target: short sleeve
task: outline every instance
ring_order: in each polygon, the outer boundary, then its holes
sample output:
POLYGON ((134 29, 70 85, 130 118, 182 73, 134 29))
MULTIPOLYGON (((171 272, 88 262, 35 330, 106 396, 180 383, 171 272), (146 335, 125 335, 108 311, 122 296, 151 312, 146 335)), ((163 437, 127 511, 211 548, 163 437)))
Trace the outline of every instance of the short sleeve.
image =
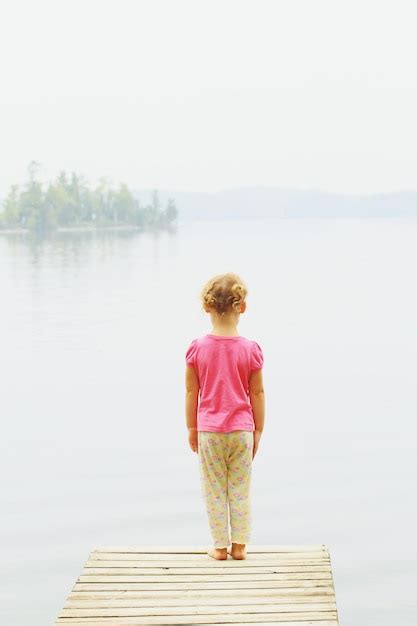
POLYGON ((185 359, 187 367, 188 366, 195 367, 196 363, 195 357, 196 357, 197 342, 195 338, 190 344, 186 352, 185 359))
POLYGON ((250 371, 258 370, 262 368, 264 363, 264 359, 263 352, 259 344, 254 340, 252 343, 251 359, 250 366, 250 371))

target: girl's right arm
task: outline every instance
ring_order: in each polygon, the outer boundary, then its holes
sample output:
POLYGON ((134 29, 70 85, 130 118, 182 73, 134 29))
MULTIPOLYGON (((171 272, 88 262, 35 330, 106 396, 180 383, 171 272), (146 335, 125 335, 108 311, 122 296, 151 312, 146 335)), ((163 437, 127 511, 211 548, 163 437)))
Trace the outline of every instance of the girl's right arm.
POLYGON ((199 383, 198 376, 193 366, 186 366, 185 383, 186 387, 185 402, 186 424, 188 431, 188 438, 190 447, 193 451, 198 453, 198 442, 197 419, 199 388, 199 383))
POLYGON ((253 458, 255 456, 263 430, 265 417, 265 402, 262 369, 257 369, 250 374, 249 383, 249 397, 252 408, 255 426, 254 439, 253 458))

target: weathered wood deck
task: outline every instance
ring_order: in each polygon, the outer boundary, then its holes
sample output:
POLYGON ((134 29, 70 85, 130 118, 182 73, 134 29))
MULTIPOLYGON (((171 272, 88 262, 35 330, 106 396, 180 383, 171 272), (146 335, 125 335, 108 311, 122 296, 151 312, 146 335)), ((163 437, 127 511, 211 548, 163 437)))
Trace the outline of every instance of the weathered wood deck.
POLYGON ((170 546, 104 547, 92 551, 54 626, 141 625, 239 625, 268 623, 283 626, 338 626, 338 619, 329 552, 325 545, 309 546, 248 546, 246 560, 236 561, 229 556, 226 561, 216 561, 208 556, 205 547, 170 546))

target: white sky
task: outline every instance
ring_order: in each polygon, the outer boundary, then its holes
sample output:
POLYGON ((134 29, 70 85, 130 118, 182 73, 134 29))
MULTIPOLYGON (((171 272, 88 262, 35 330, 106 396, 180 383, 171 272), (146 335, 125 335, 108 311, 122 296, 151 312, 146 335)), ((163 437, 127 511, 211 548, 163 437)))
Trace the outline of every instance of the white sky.
POLYGON ((417 189, 417 4, 412 1, 239 0, 148 0, 107 0, 35 1, 5 0, 0 7, 0 195, 4 194, 10 184, 25 179, 27 163, 33 159, 41 162, 43 179, 54 177, 60 169, 79 171, 93 181, 103 175, 136 187, 207 191, 236 186, 263 185, 322 188, 330 191, 365 192, 417 189))

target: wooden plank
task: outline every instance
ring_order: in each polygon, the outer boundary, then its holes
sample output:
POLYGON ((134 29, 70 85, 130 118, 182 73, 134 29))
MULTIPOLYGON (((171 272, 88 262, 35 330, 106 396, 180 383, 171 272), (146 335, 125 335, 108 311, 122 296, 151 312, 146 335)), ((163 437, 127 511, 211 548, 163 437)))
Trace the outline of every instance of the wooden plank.
POLYGON ((100 567, 85 567, 81 573, 85 576, 98 574, 100 576, 109 574, 113 576, 120 574, 127 576, 136 575, 156 576, 189 575, 194 574, 198 576, 215 572, 217 577, 223 574, 269 574, 291 572, 331 572, 330 565, 299 565, 289 566, 272 565, 269 567, 249 567, 248 565, 240 567, 212 567, 160 567, 156 568, 142 567, 106 567, 103 565, 100 567))
MULTIPOLYGON (((183 598, 197 600, 201 599, 231 597, 230 590, 224 589, 218 589, 196 590, 185 589, 181 590, 164 591, 160 590, 147 592, 148 591, 119 591, 115 590, 109 591, 72 591, 69 597, 73 600, 81 599, 115 599, 119 598, 124 599, 128 598, 137 599, 179 599, 183 598)), ((292 587, 281 589, 282 588, 236 589, 233 590, 233 597, 253 598, 266 596, 267 597, 277 597, 329 595, 334 595, 333 587, 330 586, 326 587, 292 587)))
POLYGON ((173 583, 170 578, 168 581, 161 583, 119 583, 76 583, 73 590, 97 590, 143 590, 147 591, 156 590, 180 590, 184 591, 191 590, 211 590, 218 589, 233 590, 237 589, 280 588, 292 587, 296 586, 301 588, 326 586, 331 584, 331 579, 324 579, 308 580, 304 579, 296 580, 277 580, 255 581, 250 580, 228 581, 217 579, 213 582, 181 582, 173 583))
MULTIPOLYGON (((162 626, 168 626, 175 625, 179 626, 190 625, 214 624, 218 625, 219 621, 226 623, 254 623, 287 622, 289 626, 293 626, 294 621, 304 620, 303 626, 307 626, 306 622, 310 621, 315 622, 321 620, 337 620, 337 615, 335 611, 329 611, 327 612, 320 612, 302 613, 296 612, 290 613, 266 613, 259 615, 255 614, 239 615, 221 615, 217 616, 203 615, 202 616, 196 615, 192 616, 188 615, 164 616, 124 617, 121 623, 119 619, 116 625, 114 618, 91 617, 87 618, 77 618, 75 623, 66 619, 59 619, 55 622, 56 626, 61 626, 65 624, 73 626, 85 626, 86 623, 97 625, 99 623, 104 626, 120 626, 130 625, 143 626, 156 624, 162 626)), ((324 626, 329 626, 328 622, 324 626)))
MULTIPOLYGON (((339 626, 337 621, 333 619, 324 619, 326 620, 302 621, 268 621, 269 626, 309 626, 312 624, 315 626, 339 626)), ((54 623, 54 626, 62 626, 65 624, 72 626, 97 626, 97 621, 93 622, 87 619, 87 621, 80 622, 77 620, 59 620, 54 623)), ((243 622, 233 622, 233 626, 247 626, 247 624, 251 624, 260 623, 260 622, 249 621, 243 622)), ((114 621, 105 620, 107 621, 101 622, 104 626, 115 626, 114 621)), ((219 622, 215 621, 215 626, 229 626, 231 622, 219 622)), ((124 624, 129 624, 133 626, 138 623, 135 621, 131 622, 124 622, 124 624)), ((200 626, 209 626, 206 621, 205 623, 200 623, 200 626)))
POLYGON ((279 604, 264 604, 256 606, 256 612, 252 605, 238 604, 240 605, 215 605, 181 606, 180 612, 176 606, 129 607, 97 608, 65 608, 62 610, 61 617, 114 617, 171 616, 175 616, 179 612, 184 615, 219 615, 236 614, 236 612, 242 615, 246 614, 281 613, 286 613, 295 611, 308 613, 322 611, 334 611, 336 607, 334 602, 325 602, 313 606, 309 603, 305 604, 301 603, 291 604, 287 603, 279 604))
POLYGON ((317 559, 294 559, 284 560, 278 559, 255 560, 245 559, 241 561, 232 559, 227 559, 220 561, 208 558, 200 561, 140 561, 131 559, 113 560, 89 559, 86 563, 84 567, 101 567, 105 568, 114 567, 138 567, 152 569, 161 569, 183 568, 187 569, 204 568, 215 568, 224 567, 228 568, 267 567, 272 567, 276 566, 289 567, 301 565, 319 565, 329 565, 331 560, 327 558, 317 559))
POLYGON ((167 582, 169 577, 169 582, 206 582, 229 581, 242 581, 250 579, 251 581, 272 580, 327 579, 331 579, 331 573, 327 572, 309 572, 258 574, 229 574, 219 575, 214 571, 212 575, 181 575, 161 576, 157 575, 151 576, 134 576, 136 575, 125 576, 121 575, 117 576, 105 575, 80 575, 77 581, 82 582, 98 583, 103 582, 167 582))
MULTIPOLYGON (((151 554, 159 553, 188 554, 196 553, 207 554, 207 546, 202 545, 198 546, 163 546, 143 545, 141 546, 105 546, 96 548, 94 552, 150 553, 151 554)), ((263 553, 272 552, 277 553, 284 552, 302 552, 313 551, 315 552, 324 550, 328 551, 327 545, 323 544, 317 545, 248 545, 246 551, 248 554, 253 553, 263 553)))
MULTIPOLYGON (((196 604, 196 599, 182 599, 184 598, 171 599, 154 597, 146 599, 123 598, 107 600, 103 599, 68 599, 64 606, 65 609, 80 609, 87 608, 91 609, 114 608, 133 608, 168 607, 194 607, 196 604)), ((273 597, 269 596, 261 597, 252 596, 238 597, 205 598, 199 604, 199 606, 233 606, 248 605, 251 607, 262 604, 303 604, 310 603, 314 604, 319 603, 325 604, 329 602, 329 597, 324 595, 310 596, 303 595, 299 596, 290 594, 280 597, 273 597)))
MULTIPOLYGON (((139 555, 134 552, 130 553, 116 552, 104 552, 93 551, 90 555, 90 559, 97 560, 139 560, 143 562, 149 561, 150 562, 156 561, 164 563, 187 562, 191 561, 196 563, 200 561, 205 563, 209 558, 207 553, 197 554, 156 554, 144 553, 139 555)), ((328 553, 324 551, 296 552, 277 553, 271 552, 257 554, 251 553, 247 553, 246 561, 257 560, 269 561, 272 560, 288 561, 295 560, 321 560, 329 558, 328 553)), ((235 562, 233 558, 228 557, 227 562, 235 562)))

